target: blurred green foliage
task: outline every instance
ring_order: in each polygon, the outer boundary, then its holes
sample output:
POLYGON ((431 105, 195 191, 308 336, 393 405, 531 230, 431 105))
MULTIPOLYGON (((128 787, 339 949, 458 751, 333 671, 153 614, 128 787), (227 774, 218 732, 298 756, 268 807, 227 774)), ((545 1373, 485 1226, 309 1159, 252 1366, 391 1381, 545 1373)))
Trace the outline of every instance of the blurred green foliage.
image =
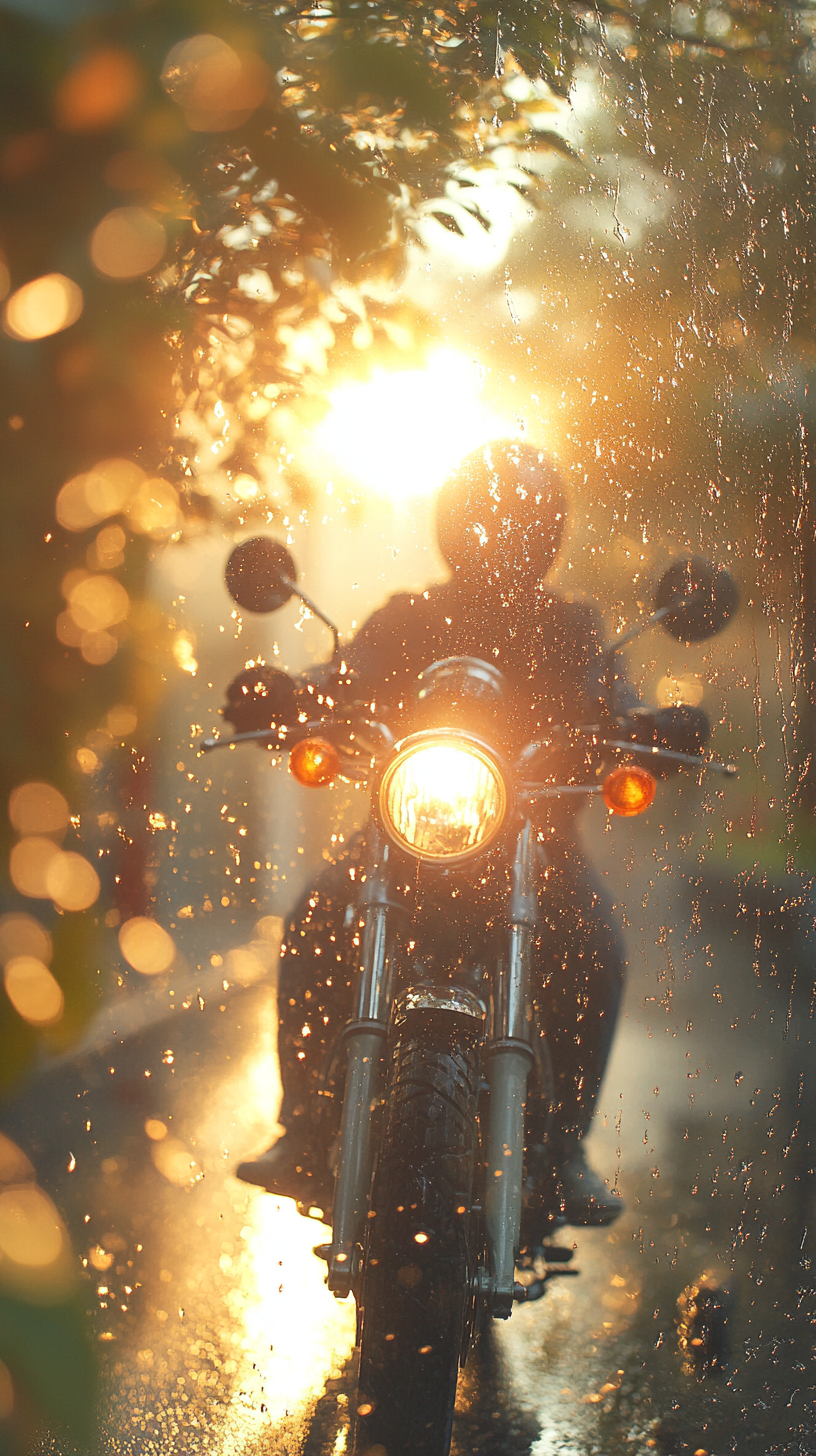
POLYGON ((0 1421, 0 1456, 23 1456, 46 1431, 66 1434, 70 1449, 89 1450, 94 1434, 94 1406, 97 1384, 96 1358, 89 1337, 88 1313, 83 1296, 76 1294, 55 1304, 37 1305, 4 1293, 0 1295, 0 1356, 15 1382, 16 1409, 10 1421, 0 1421))

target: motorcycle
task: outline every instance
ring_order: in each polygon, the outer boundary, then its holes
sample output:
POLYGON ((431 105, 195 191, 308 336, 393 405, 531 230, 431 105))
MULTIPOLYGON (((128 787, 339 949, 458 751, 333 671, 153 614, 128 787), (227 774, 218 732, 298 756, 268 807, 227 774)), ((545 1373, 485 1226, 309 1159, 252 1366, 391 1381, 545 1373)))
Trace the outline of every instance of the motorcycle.
MULTIPOLYGON (((533 943, 542 932, 538 899, 547 859, 547 809, 562 800, 601 795, 610 813, 630 817, 648 809, 657 788, 649 763, 733 775, 734 766, 637 740, 630 721, 556 726, 509 758, 502 726, 507 717, 502 676, 493 665, 471 657, 430 664, 418 680, 414 720, 400 739, 355 695, 335 627, 299 588, 291 554, 267 537, 236 546, 227 565, 227 585, 245 611, 276 611, 295 595, 333 632, 335 650, 319 688, 302 689, 279 673, 279 723, 202 742, 203 751, 255 741, 287 757, 298 782, 316 788, 339 778, 370 786, 371 804, 362 869, 356 872, 358 929, 354 1014, 342 1032, 336 1055, 345 1057, 345 1078, 329 1245, 322 1248, 329 1287, 338 1299, 356 1298, 359 1363, 351 1442, 352 1456, 447 1456, 450 1444, 458 1375, 472 1342, 491 1319, 507 1320, 516 1304, 541 1298, 550 1279, 567 1271, 573 1250, 529 1239, 529 1227, 554 1231, 563 1220, 553 1177, 525 1166, 525 1105, 530 1077, 547 1091, 546 1028, 537 1027, 531 992, 533 943)), ((720 632, 737 606, 737 588, 727 572, 695 557, 672 563, 657 585, 652 612, 605 646, 605 671, 611 688, 624 646, 657 623, 687 645, 720 632)))

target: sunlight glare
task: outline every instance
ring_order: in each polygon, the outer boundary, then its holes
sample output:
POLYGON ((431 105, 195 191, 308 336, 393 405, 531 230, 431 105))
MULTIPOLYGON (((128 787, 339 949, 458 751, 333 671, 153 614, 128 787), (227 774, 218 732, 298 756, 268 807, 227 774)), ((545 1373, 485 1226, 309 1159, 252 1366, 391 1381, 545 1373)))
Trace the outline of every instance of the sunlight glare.
POLYGON ((482 372, 477 363, 450 349, 438 349, 431 354, 425 368, 395 372, 376 368, 368 382, 347 382, 329 391, 331 409, 316 431, 316 444, 354 481, 396 502, 434 493, 461 458, 491 437, 516 434, 518 429, 492 412, 480 399, 482 372))
POLYGON ((331 1232, 322 1224, 301 1218, 291 1200, 261 1195, 251 1200, 242 1234, 247 1253, 241 1291, 236 1293, 245 1329, 244 1342, 245 1366, 241 1373, 241 1396, 231 1413, 245 1426, 248 1418, 264 1404, 268 1410, 258 1425, 274 1421, 323 1393, 327 1378, 339 1378, 354 1345, 355 1308, 352 1300, 337 1302, 325 1286, 325 1266, 312 1253, 312 1245, 329 1237, 331 1232))

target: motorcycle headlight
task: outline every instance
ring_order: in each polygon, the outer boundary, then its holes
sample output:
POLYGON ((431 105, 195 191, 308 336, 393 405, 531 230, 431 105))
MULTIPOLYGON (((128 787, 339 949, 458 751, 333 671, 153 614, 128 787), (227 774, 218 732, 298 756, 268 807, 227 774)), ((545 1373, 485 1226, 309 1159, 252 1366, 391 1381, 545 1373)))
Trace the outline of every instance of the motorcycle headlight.
POLYGON ((508 807, 507 790, 500 765, 485 746, 461 733, 428 730, 405 740, 384 773, 379 792, 380 810, 386 829, 399 846, 420 859, 443 863, 466 859, 487 848, 502 830, 508 807))

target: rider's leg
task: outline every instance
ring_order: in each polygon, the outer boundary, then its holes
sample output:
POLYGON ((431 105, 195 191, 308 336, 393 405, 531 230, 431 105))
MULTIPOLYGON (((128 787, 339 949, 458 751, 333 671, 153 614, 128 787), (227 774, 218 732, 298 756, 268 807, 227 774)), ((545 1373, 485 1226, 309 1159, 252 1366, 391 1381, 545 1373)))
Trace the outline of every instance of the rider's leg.
POLYGON ((289 921, 281 953, 278 983, 279 1036, 278 1043, 283 1098, 278 1120, 285 1131, 266 1152, 239 1165, 236 1173, 242 1180, 295 1199, 301 1204, 322 1207, 332 1198, 327 1156, 339 1124, 341 1089, 335 1083, 331 1063, 337 1037, 351 1013, 352 991, 351 968, 354 964, 354 887, 347 871, 357 863, 353 853, 322 875, 315 888, 304 894, 289 921))
POLYGON ((546 1039, 553 1080, 550 1114, 532 1098, 528 1122, 530 1143, 545 1143, 548 1163, 557 1163, 566 1216, 571 1223, 609 1223, 622 1211, 622 1201, 586 1164, 582 1140, 589 1127, 612 1043, 622 993, 625 963, 617 935, 611 902, 573 843, 561 840, 547 845, 549 865, 540 895, 541 933, 537 962, 537 1007, 541 1028, 546 1039))
MULTIPOLYGON (((571 1222, 609 1222, 622 1209, 622 1203, 586 1165, 580 1142, 590 1123, 614 1032, 625 967, 615 934, 611 905, 572 842, 561 841, 547 846, 550 865, 541 892, 542 929, 538 965, 537 1007, 553 1072, 552 1116, 543 1096, 528 1101, 528 1145, 547 1144, 547 1161, 560 1165, 562 1190, 571 1222)), ((327 1154, 339 1123, 342 1088, 335 1084, 330 1067, 332 1047, 351 1012, 356 917, 349 868, 355 868, 361 851, 356 843, 348 857, 325 873, 314 889, 303 896, 289 923, 281 955, 278 995, 280 1023, 279 1050, 283 1097, 279 1120, 286 1131, 266 1153, 239 1166, 238 1177, 274 1192, 322 1207, 331 1196, 327 1154)))

